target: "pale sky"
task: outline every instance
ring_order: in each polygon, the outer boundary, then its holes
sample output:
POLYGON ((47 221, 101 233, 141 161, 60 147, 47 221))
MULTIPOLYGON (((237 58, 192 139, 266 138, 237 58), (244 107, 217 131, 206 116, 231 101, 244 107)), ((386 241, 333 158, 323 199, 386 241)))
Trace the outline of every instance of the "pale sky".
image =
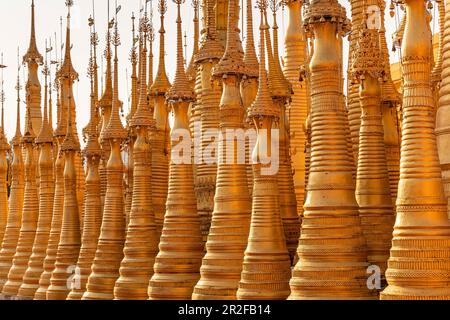
MULTIPOLYGON (((5 108, 5 130, 9 140, 14 135, 16 119, 16 93, 15 89, 17 73, 17 47, 20 46, 20 63, 28 47, 30 34, 30 11, 31 0, 0 0, 0 51, 4 56, 4 64, 8 66, 4 71, 4 89, 6 97, 5 108)), ((79 82, 75 83, 74 92, 77 108, 78 133, 89 122, 90 92, 90 84, 87 75, 87 70, 89 58, 89 33, 88 19, 92 12, 92 0, 75 0, 72 9, 72 54, 73 64, 79 75, 79 82)), ((37 42, 40 53, 45 56, 45 39, 52 39, 53 48, 60 47, 60 16, 63 16, 63 41, 64 43, 67 11, 64 0, 35 0, 37 42), (55 31, 57 35, 58 47, 54 43, 54 35, 55 31)), ((131 27, 131 15, 133 11, 138 16, 141 0, 117 0, 118 4, 122 6, 118 19, 122 44, 119 48, 120 86, 120 98, 124 103, 126 112, 129 104, 128 99, 131 89, 131 68, 129 57, 132 42, 131 27)), ((166 68, 169 77, 172 81, 175 71, 176 51, 176 6, 172 1, 168 0, 168 8, 165 21, 166 37, 166 68)), ((101 67, 100 55, 103 51, 105 46, 105 34, 107 22, 107 0, 95 0, 96 27, 100 38, 98 63, 101 67)), ((183 30, 188 34, 188 62, 192 51, 192 41, 193 25, 193 9, 189 0, 182 7, 183 30)), ((280 10, 278 19, 280 44, 280 54, 283 55, 284 47, 282 42, 284 38, 284 29, 287 24, 287 13, 280 10)), ((389 50, 391 47, 391 35, 396 27, 395 18, 390 18, 387 9, 386 16, 386 23, 387 35, 389 50)), ((153 0, 154 14, 154 27, 157 32, 160 24, 157 9, 157 0, 153 0)), ((155 76, 158 63, 158 44, 159 34, 156 33, 154 48, 155 59, 154 64, 155 76)), ((259 23, 259 13, 254 8, 254 33, 257 45, 258 42, 257 31, 259 23)), ((23 88, 27 73, 26 68, 22 66, 20 75, 23 88)), ((346 67, 348 45, 345 39, 344 56, 344 66, 346 67)), ((347 8, 347 15, 350 16, 349 1, 338 1, 347 8)), ((22 129, 24 125, 23 121, 25 104, 21 103, 22 129)), ((391 62, 399 59, 396 54, 391 54, 391 62)), ((114 0, 111 0, 111 15, 114 10, 114 0)), ((40 71, 41 85, 44 86, 43 76, 40 71)), ((22 89, 21 95, 24 102, 25 93, 22 89)), ((54 60, 56 51, 51 53, 54 60)), ((52 118, 56 123, 56 115, 52 118)), ((57 97, 54 92, 54 102, 57 97)))

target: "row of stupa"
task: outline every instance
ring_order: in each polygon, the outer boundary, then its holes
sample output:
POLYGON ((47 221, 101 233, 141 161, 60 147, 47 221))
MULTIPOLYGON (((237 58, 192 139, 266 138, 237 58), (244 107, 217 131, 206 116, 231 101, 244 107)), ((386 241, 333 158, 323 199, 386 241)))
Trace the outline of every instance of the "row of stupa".
POLYGON ((68 12, 64 58, 55 76, 57 127, 52 129, 53 102, 48 61, 38 52, 35 29, 35 3, 31 4, 31 36, 29 49, 23 59, 28 68, 25 132, 20 131, 20 82, 18 77, 17 130, 9 144, 2 126, 0 140, 0 240, 0 294, 4 299, 71 300, 85 299, 450 299, 450 230, 448 199, 450 195, 450 75, 450 65, 445 59, 450 53, 450 4, 446 12, 443 0, 437 2, 440 23, 438 56, 433 58, 430 24, 432 4, 427 0, 399 0, 389 6, 392 13, 397 3, 406 13, 395 35, 395 44, 401 48, 402 91, 398 91, 391 77, 384 19, 386 2, 377 0, 351 0, 351 22, 337 0, 246 0, 245 47, 241 39, 239 27, 239 0, 194 0, 193 55, 186 69, 184 57, 181 12, 184 0, 174 0, 177 6, 177 49, 176 74, 171 84, 165 70, 165 28, 166 0, 157 1, 161 22, 159 33, 159 66, 153 80, 153 31, 146 4, 136 26, 133 15, 132 77, 131 107, 123 125, 120 116, 118 49, 120 45, 118 7, 114 19, 108 14, 105 85, 99 89, 97 52, 98 38, 94 16, 88 20, 91 28, 89 70, 91 89, 90 120, 82 133, 87 145, 81 150, 76 124, 76 102, 73 95, 73 82, 79 77, 71 61, 70 0, 66 1, 68 12), (203 150, 215 143, 215 162, 178 161, 185 151, 175 153, 186 140, 200 139, 203 150), (284 5, 290 17, 285 32, 285 56, 280 59, 277 12, 284 5), (257 56, 253 31, 253 6, 259 13, 259 52, 257 56), (350 45, 348 71, 343 68, 343 39, 349 35, 350 45), (224 161, 234 157, 240 145, 246 152, 245 163, 224 161), (37 69, 43 64, 45 77, 43 107, 37 69), (252 130, 256 133, 254 146, 243 136, 231 132, 252 130), (375 7, 379 9, 376 28, 370 19, 375 7), (277 173, 268 174, 273 164, 275 153, 277 173), (173 134, 188 131, 187 139, 173 134), (349 81, 345 96, 344 73, 349 81), (173 112, 173 125, 169 125, 169 112, 173 112), (272 26, 267 17, 273 13, 272 26), (218 136, 208 136, 215 129, 218 136))

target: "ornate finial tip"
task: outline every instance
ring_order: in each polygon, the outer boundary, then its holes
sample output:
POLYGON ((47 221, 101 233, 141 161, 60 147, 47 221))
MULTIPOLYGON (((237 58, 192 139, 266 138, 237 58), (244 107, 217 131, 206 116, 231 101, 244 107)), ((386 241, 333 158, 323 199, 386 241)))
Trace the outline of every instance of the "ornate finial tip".
POLYGON ((267 0, 257 0, 256 3, 256 7, 261 11, 262 11, 266 10, 267 6, 267 0))
POLYGON ((66 0, 65 5, 70 8, 71 7, 72 7, 74 3, 73 0, 66 0))
POLYGON ((166 13, 167 9, 167 0, 159 0, 158 5, 158 10, 161 15, 164 15, 166 13))

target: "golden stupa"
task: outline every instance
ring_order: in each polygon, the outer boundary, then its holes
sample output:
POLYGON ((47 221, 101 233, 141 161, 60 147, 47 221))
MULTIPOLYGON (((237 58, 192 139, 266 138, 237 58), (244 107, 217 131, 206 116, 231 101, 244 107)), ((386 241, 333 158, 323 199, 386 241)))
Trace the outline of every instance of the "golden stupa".
POLYGON ((83 295, 82 299, 87 300, 103 300, 113 299, 115 282, 119 276, 119 270, 121 262, 123 258, 123 248, 125 240, 125 210, 123 192, 123 181, 122 176, 124 171, 124 167, 121 152, 121 145, 127 136, 127 132, 124 128, 120 119, 119 110, 122 103, 119 99, 118 51, 117 49, 120 44, 120 37, 118 31, 117 13, 114 23, 114 32, 112 38, 112 43, 114 46, 114 80, 112 106, 109 122, 103 133, 102 139, 108 141, 110 145, 109 159, 106 166, 107 176, 107 185, 104 204, 101 228, 95 256, 87 283, 86 287, 86 291, 83 295))
POLYGON ((170 165, 169 188, 164 223, 159 244, 159 252, 154 263, 154 273, 149 283, 148 295, 150 299, 176 299, 183 300, 190 299, 195 285, 200 277, 200 267, 203 254, 203 243, 200 228, 200 221, 195 198, 193 175, 193 166, 189 163, 190 155, 186 154, 186 149, 180 150, 177 156, 187 158, 188 163, 176 163, 173 158, 176 147, 185 146, 186 133, 188 143, 191 139, 189 130, 188 111, 189 103, 193 100, 194 94, 188 84, 188 79, 184 69, 183 54, 181 8, 182 0, 175 0, 177 7, 177 50, 176 73, 173 84, 167 94, 167 99, 174 112, 174 125, 172 129, 172 153, 170 165), (178 132, 183 136, 177 136, 178 132))
POLYGON ((25 35, 30 44, 22 60, 28 73, 24 88, 26 108, 21 109, 20 65, 17 69, 16 91, 7 90, 8 64, 1 53, 0 194, 0 300, 413 300, 450 300, 450 64, 450 5, 442 0, 378 0, 350 0, 346 10, 339 0, 190 0, 188 8, 183 0, 145 0, 138 9, 129 1, 116 1, 112 17, 107 0, 105 41, 98 40, 94 1, 91 15, 75 40, 71 24, 73 0, 65 0, 68 12, 65 41, 60 17, 61 43, 46 40, 44 58, 39 52, 34 0, 30 1, 31 34, 25 35), (127 66, 119 61, 120 28, 126 28, 131 52, 127 66), (74 81, 87 82, 75 70, 75 53, 88 61, 89 90, 74 81), (8 94, 17 96, 17 110, 8 109, 8 94), (260 18, 259 39, 254 38, 254 16, 260 18), (80 51, 79 36, 90 42, 89 50, 80 51), (118 98, 127 88, 128 110, 118 98), (130 14, 130 26, 120 23, 124 11, 130 14), (54 128, 52 91, 56 91, 54 128), (11 120, 15 120, 15 132, 8 132, 11 120), (176 15, 176 23, 168 23, 165 18, 176 15), (78 135, 77 115, 83 126, 78 135), (100 41, 105 49, 103 56, 99 51, 100 41), (401 60, 390 65, 396 54, 401 60), (76 106, 85 96, 85 106, 76 106), (188 16, 189 26, 181 23, 188 16), (17 119, 9 119, 11 110, 17 119))

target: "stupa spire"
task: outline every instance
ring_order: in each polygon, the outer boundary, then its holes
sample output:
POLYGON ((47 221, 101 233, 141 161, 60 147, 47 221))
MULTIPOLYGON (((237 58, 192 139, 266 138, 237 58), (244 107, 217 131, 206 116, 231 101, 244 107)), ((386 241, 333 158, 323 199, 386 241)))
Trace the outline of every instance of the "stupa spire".
POLYGON ((181 11, 180 7, 182 0, 177 0, 177 22, 176 20, 177 28, 177 49, 176 72, 174 81, 171 87, 168 92, 167 98, 174 101, 178 100, 187 101, 191 101, 195 98, 192 90, 188 84, 188 79, 185 71, 184 64, 183 51, 182 28, 181 11))
POLYGON ((31 9, 31 30, 29 46, 27 52, 23 58, 23 63, 32 61, 38 64, 42 64, 43 62, 43 57, 39 52, 36 42, 35 20, 35 7, 34 0, 32 0, 31 9))
POLYGON ((149 15, 150 17, 148 21, 148 25, 147 38, 149 42, 148 59, 148 80, 147 91, 145 92, 149 93, 154 80, 153 78, 154 72, 153 73, 154 66, 154 62, 153 45, 155 37, 153 21, 153 2, 154 1, 150 0, 150 11, 149 15))
POLYGON ((450 265, 446 263, 437 263, 437 261, 448 261, 448 250, 450 242, 450 223, 448 219, 447 202, 444 191, 436 140, 435 121, 433 116, 435 108, 433 101, 431 78, 432 40, 429 24, 429 13, 424 0, 406 0, 399 2, 406 7, 406 19, 403 38, 401 63, 404 86, 403 105, 402 142, 400 164, 400 178, 396 206, 397 212, 386 276, 388 286, 381 292, 381 299, 434 299, 450 299, 450 289, 448 285, 450 270, 450 265))
POLYGON ((244 63, 246 67, 247 71, 247 75, 253 77, 258 77, 259 69, 259 65, 254 42, 253 25, 252 1, 253 0, 247 0, 246 3, 246 42, 244 58, 244 63))
POLYGON ((16 87, 15 88, 17 92, 17 100, 16 123, 15 135, 12 140, 12 144, 14 144, 19 145, 22 137, 21 129, 20 112, 20 101, 21 103, 20 96, 21 85, 20 82, 20 66, 18 66, 17 77, 16 87))
POLYGON ((197 70, 195 62, 195 57, 199 50, 199 10, 200 0, 192 0, 191 4, 193 8, 194 12, 193 22, 194 26, 193 46, 193 50, 191 58, 187 68, 186 72, 191 82, 191 83, 195 82, 196 74, 197 74, 197 70))
POLYGON ((0 93, 1 115, 0 145, 0 213, 0 239, 3 239, 0 242, 0 247, 1 247, 8 223, 9 216, 8 201, 8 176, 9 162, 8 155, 10 155, 10 149, 11 149, 6 137, 4 127, 4 105, 5 99, 4 86, 3 67, 4 69, 3 60, 3 52, 1 55, 0 68, 1 68, 0 81, 0 93))
POLYGON ((99 102, 99 107, 102 111, 101 119, 100 140, 102 151, 102 156, 99 168, 101 180, 101 191, 102 205, 103 207, 106 190, 107 179, 106 174, 106 167, 108 159, 110 155, 110 144, 104 136, 105 132, 110 120, 111 115, 113 94, 111 53, 111 30, 114 26, 114 19, 110 20, 110 1, 107 0, 108 8, 108 15, 106 39, 106 48, 104 53, 106 60, 106 69, 104 82, 105 86, 103 94, 99 102))
MULTIPOLYGON (((368 262, 372 265, 377 265, 381 270, 382 287, 386 286, 384 274, 386 269, 392 237, 391 231, 394 223, 394 212, 391 198, 382 119, 381 104, 381 91, 382 85, 380 80, 383 79, 385 69, 379 34, 379 30, 368 28, 367 23, 363 20, 360 27, 351 68, 351 74, 359 84, 359 98, 361 110, 361 125, 359 137, 359 152, 355 195, 360 209, 361 224, 368 248, 368 262)), ((377 4, 377 0, 368 0, 364 13, 369 15, 368 8, 377 4)))
POLYGON ((152 86, 151 87, 151 92, 153 95, 164 94, 170 87, 170 83, 167 76, 166 72, 165 61, 165 37, 164 20, 164 16, 167 10, 167 0, 159 0, 158 6, 158 10, 160 14, 160 18, 161 24, 159 32, 160 36, 159 51, 159 63, 156 77, 152 86))
MULTIPOLYGON (((53 133, 49 125, 48 112, 48 78, 50 74, 50 70, 48 64, 47 53, 46 55, 44 67, 42 72, 44 75, 44 99, 43 122, 41 129, 35 143, 43 144, 42 143, 53 143, 53 133)), ((46 49, 47 47, 47 40, 46 42, 46 49)))

